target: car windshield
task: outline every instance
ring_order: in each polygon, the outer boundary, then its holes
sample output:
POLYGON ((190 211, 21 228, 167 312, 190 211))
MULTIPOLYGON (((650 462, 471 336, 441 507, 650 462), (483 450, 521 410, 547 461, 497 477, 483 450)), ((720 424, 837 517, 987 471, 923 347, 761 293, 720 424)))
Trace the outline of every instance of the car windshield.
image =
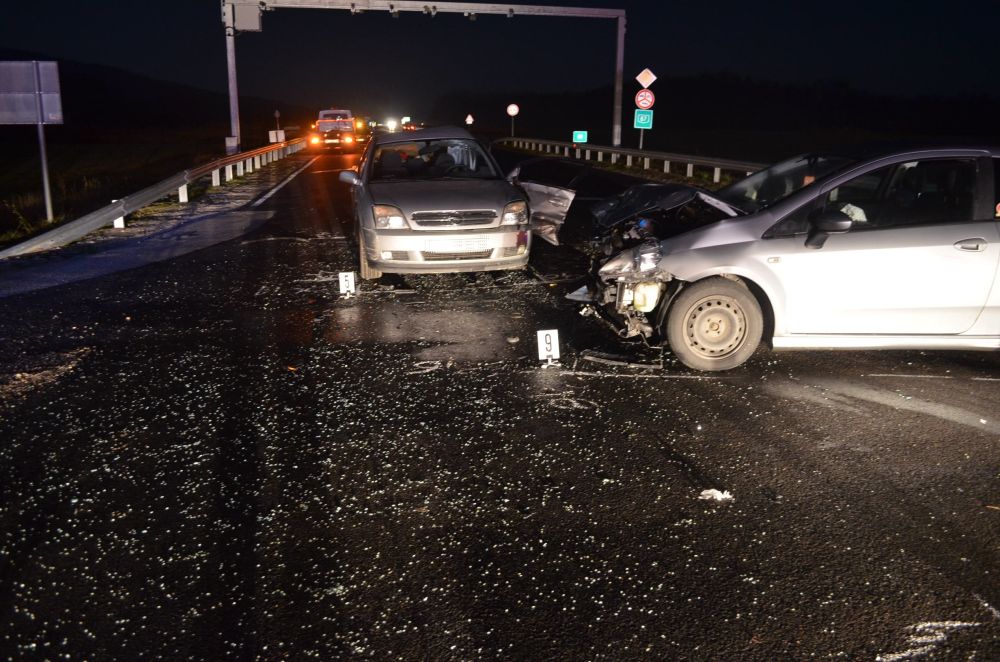
POLYGON ((714 193, 714 196, 748 213, 753 213, 774 204, 810 184, 822 180, 856 162, 848 157, 831 155, 806 154, 782 161, 714 193))
POLYGON ((378 146, 374 153, 370 179, 374 181, 453 178, 472 179, 497 179, 499 175, 491 161, 476 141, 465 139, 440 139, 389 143, 378 146))
POLYGON ((332 131, 352 131, 354 127, 351 120, 339 120, 325 119, 317 121, 316 126, 317 130, 324 133, 332 131))

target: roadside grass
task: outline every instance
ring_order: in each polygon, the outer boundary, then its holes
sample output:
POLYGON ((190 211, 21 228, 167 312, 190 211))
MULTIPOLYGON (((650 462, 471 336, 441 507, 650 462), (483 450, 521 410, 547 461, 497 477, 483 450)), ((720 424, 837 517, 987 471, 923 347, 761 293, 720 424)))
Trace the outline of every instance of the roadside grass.
POLYGON ((40 161, 37 155, 21 159, 0 172, 0 245, 9 245, 50 229, 63 222, 76 218, 185 169, 218 157, 202 140, 165 143, 107 142, 99 144, 56 144, 49 149, 49 167, 54 217, 52 222, 47 221, 41 179, 40 161))

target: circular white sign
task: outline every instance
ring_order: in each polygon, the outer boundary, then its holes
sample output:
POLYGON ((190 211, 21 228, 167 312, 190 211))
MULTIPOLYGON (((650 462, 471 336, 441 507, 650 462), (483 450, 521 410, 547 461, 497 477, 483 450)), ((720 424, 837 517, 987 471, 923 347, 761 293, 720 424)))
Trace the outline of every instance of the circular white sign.
POLYGON ((507 114, 512 117, 516 116, 519 112, 519 106, 516 104, 509 104, 506 109, 507 114))
POLYGON ((638 108, 643 109, 648 109, 652 108, 655 102, 655 96, 651 90, 643 89, 638 92, 635 97, 635 103, 638 108))

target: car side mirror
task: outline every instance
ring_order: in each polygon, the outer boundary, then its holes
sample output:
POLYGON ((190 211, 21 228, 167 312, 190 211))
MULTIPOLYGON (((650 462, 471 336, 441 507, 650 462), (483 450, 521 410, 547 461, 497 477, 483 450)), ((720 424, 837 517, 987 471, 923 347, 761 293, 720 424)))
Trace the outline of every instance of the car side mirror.
POLYGON ((346 170, 340 172, 338 176, 339 181, 345 183, 355 186, 360 185, 360 179, 357 173, 351 170, 346 170))
POLYGON ((818 249, 823 247, 829 235, 846 233, 851 229, 853 222, 851 218, 843 212, 838 210, 829 210, 822 213, 811 223, 812 229, 809 233, 805 243, 806 247, 818 249))

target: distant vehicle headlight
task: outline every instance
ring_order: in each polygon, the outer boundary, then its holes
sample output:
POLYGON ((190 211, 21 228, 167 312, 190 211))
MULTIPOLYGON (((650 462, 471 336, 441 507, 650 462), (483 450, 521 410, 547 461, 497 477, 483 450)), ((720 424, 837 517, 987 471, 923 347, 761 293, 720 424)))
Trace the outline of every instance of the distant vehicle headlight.
POLYGON ((523 201, 516 201, 506 205, 503 211, 501 219, 501 225, 511 225, 526 224, 528 220, 527 204, 523 201))
POLYGON ((407 227, 406 221, 402 212, 396 207, 388 205, 375 205, 373 208, 376 228, 391 228, 398 229, 407 227))

